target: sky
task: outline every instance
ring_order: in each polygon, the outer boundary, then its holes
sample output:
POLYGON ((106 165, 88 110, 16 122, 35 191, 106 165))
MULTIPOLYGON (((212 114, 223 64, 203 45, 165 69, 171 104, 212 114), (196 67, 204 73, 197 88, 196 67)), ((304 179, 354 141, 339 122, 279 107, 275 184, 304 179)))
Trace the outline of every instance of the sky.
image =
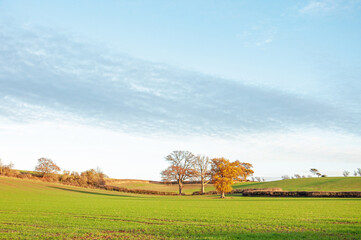
POLYGON ((0 158, 6 163, 12 161, 17 169, 33 170, 39 157, 49 157, 63 169, 79 171, 100 167, 108 175, 115 178, 160 180, 160 172, 167 167, 166 156, 174 150, 186 150, 211 157, 221 157, 253 163, 255 175, 270 180, 293 174, 310 175, 309 168, 316 168, 328 176, 341 176, 344 169, 352 172, 361 166, 361 0, 263 1, 38 1, 0 0, 0 158))

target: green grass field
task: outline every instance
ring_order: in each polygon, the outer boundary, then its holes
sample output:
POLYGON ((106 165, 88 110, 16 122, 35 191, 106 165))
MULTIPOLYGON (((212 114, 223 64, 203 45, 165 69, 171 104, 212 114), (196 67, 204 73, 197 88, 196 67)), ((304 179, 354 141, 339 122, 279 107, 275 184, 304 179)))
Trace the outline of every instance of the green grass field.
POLYGON ((4 177, 0 177, 0 239, 101 239, 105 238, 140 239, 184 239, 188 238, 199 239, 361 239, 361 199, 284 198, 254 198, 235 196, 220 200, 217 196, 157 196, 125 194, 98 190, 93 190, 31 180, 24 180, 4 177))
POLYGON ((281 188, 286 191, 361 191, 361 177, 327 177, 323 178, 308 178, 292 179, 284 180, 269 182, 256 182, 238 183, 233 186, 234 189, 241 188, 281 188))
MULTIPOLYGON (((281 188, 286 191, 361 191, 361 177, 327 177, 325 178, 309 178, 293 179, 269 182, 254 182, 238 183, 233 186, 234 189, 245 188, 281 188)), ((171 192, 178 193, 178 185, 174 184, 173 185, 159 184, 141 180, 122 180, 112 179, 107 182, 108 185, 110 185, 132 189, 141 189, 158 191, 171 192)), ((184 184, 184 193, 191 194, 195 191, 200 191, 200 184, 184 184)), ((205 190, 207 191, 211 191, 215 190, 214 186, 208 183, 205 190)))

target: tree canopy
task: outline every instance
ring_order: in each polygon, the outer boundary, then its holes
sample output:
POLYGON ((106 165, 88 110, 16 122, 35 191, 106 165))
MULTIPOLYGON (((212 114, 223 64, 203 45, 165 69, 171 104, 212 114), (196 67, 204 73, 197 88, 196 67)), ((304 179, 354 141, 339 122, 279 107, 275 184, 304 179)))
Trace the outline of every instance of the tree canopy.
POLYGON ((166 157, 166 159, 170 164, 170 166, 165 170, 161 172, 163 182, 164 181, 175 181, 178 183, 179 187, 179 194, 182 195, 183 183, 185 180, 193 178, 196 174, 196 172, 194 169, 194 165, 195 157, 191 152, 187 151, 174 151, 166 157))
POLYGON ((41 172, 43 174, 43 178, 52 174, 54 174, 61 170, 51 159, 47 158, 40 158, 39 160, 38 158, 38 163, 35 168, 35 171, 41 172))
POLYGON ((242 163, 238 161, 231 162, 227 159, 223 158, 213 158, 212 161, 212 181, 218 191, 221 192, 221 198, 225 198, 225 193, 230 192, 232 189, 231 185, 235 183, 235 181, 245 181, 248 176, 255 172, 250 168, 254 167, 249 163, 242 163))

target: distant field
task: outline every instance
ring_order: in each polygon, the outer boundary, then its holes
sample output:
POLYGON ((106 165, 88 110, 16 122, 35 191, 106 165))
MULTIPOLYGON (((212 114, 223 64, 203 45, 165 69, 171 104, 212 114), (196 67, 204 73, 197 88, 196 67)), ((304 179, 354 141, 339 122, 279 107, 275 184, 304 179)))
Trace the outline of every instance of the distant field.
MULTIPOLYGON (((283 180, 270 182, 254 182, 238 183, 233 186, 234 189, 247 188, 281 188, 286 191, 361 191, 361 177, 327 177, 325 178, 307 178, 283 180)), ((120 187, 125 187, 131 189, 139 189, 169 192, 178 192, 178 185, 174 184, 161 184, 140 180, 130 180, 108 179, 107 184, 120 187)), ((200 184, 186 184, 184 187, 184 193, 190 194, 196 191, 200 191, 200 184)), ((216 190, 212 184, 208 184, 206 187, 206 191, 211 191, 216 190)))
MULTIPOLYGON (((149 190, 156 191, 169 192, 173 192, 178 193, 178 185, 176 184, 165 184, 153 183, 148 181, 142 180, 126 180, 112 179, 108 179, 107 182, 108 185, 123 187, 130 189, 136 189, 149 190)), ((185 184, 183 190, 183 192, 187 194, 191 194, 196 191, 200 191, 201 189, 200 184, 185 184)), ((205 189, 207 191, 211 191, 215 190, 214 186, 211 184, 207 185, 205 189)))
POLYGON ((269 182, 262 182, 260 183, 256 182, 238 183, 233 186, 234 189, 245 188, 281 188, 286 191, 361 191, 361 177, 328 177, 324 178, 308 178, 294 179, 284 180, 269 182))
POLYGON ((234 196, 222 200, 215 196, 158 196, 127 194, 122 193, 73 187, 31 180, 23 180, 4 177, 0 177, 0 239, 96 239, 111 238, 134 239, 183 239, 187 238, 196 239, 361 239, 361 199, 279 198, 253 198, 234 196))

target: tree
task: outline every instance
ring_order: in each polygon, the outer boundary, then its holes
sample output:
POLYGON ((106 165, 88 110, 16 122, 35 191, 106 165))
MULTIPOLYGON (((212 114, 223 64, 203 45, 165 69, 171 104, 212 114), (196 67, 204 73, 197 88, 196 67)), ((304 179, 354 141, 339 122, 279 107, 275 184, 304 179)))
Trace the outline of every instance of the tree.
POLYGON ((311 173, 318 176, 318 177, 321 176, 321 175, 317 169, 313 168, 311 168, 310 171, 311 173))
POLYGON ((3 175, 3 171, 4 163, 3 165, 2 160, 0 157, 0 175, 3 175))
POLYGON ((361 168, 357 168, 357 172, 360 177, 361 175, 361 168))
POLYGON ((356 177, 357 176, 357 172, 355 170, 354 172, 354 176, 356 177))
POLYGON ((201 193, 204 194, 205 192, 205 184, 207 184, 210 180, 211 174, 210 169, 210 165, 211 161, 209 158, 209 157, 198 155, 195 159, 194 166, 195 171, 196 169, 196 175, 200 178, 201 182, 201 193))
POLYGON ((45 158, 40 158, 39 160, 38 158, 38 163, 36 167, 35 166, 35 171, 41 172, 43 174, 43 178, 45 178, 47 176, 51 176, 52 174, 56 174, 57 172, 61 170, 51 159, 45 158))
POLYGON ((281 178, 284 180, 289 179, 291 178, 287 175, 283 175, 281 178))
POLYGON ((344 172, 343 170, 343 175, 344 177, 348 177, 350 173, 349 171, 345 170, 344 172))
POLYGON ((227 159, 223 158, 216 158, 212 160, 212 181, 216 188, 221 194, 221 198, 225 198, 225 193, 230 192, 232 189, 231 185, 235 183, 233 182, 237 180, 243 181, 246 180, 247 177, 255 172, 250 169, 254 166, 248 163, 242 163, 238 161, 231 162, 227 159))
POLYGON ((167 168, 167 169, 161 172, 163 182, 164 181, 175 181, 178 183, 179 189, 179 196, 180 194, 181 196, 183 187, 184 181, 192 178, 196 176, 196 172, 193 167, 195 161, 195 157, 191 152, 187 151, 173 151, 172 153, 168 155, 165 159, 172 165, 167 168))
POLYGON ((14 172, 13 171, 14 164, 11 162, 7 165, 2 162, 2 159, 0 159, 0 175, 11 176, 12 176, 14 172))

